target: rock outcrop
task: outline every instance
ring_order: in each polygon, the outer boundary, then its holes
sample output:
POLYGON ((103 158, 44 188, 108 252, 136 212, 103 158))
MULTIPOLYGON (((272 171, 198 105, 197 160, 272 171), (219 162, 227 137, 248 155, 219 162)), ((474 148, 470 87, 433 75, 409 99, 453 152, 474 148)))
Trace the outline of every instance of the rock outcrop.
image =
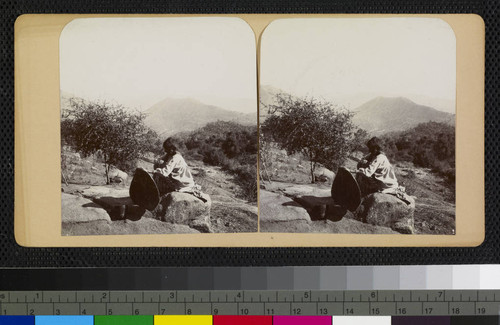
POLYGON ((261 223, 270 222, 280 222, 298 220, 307 221, 311 221, 310 217, 305 209, 299 204, 290 198, 282 195, 264 190, 260 190, 260 219, 261 223))
MULTIPOLYGON (((151 212, 134 204, 130 197, 126 188, 117 188, 113 186, 91 186, 66 191, 74 194, 62 193, 63 211, 63 223, 66 223, 64 229, 77 229, 72 224, 90 221, 135 221, 141 224, 155 218, 159 223, 172 224, 172 226, 155 226, 151 224, 158 231, 165 229, 166 233, 179 229, 182 234, 187 232, 182 229, 190 228, 196 232, 213 232, 210 221, 210 214, 212 202, 208 194, 202 194, 203 201, 191 194, 176 192, 170 193, 162 197, 159 204, 155 210, 151 212)), ((103 227, 103 232, 108 232, 103 227)))
POLYGON ((61 201, 62 203, 62 207, 61 211, 62 217, 62 223, 80 223, 96 221, 105 221, 110 222, 111 220, 109 214, 102 207, 90 200, 80 196, 62 193, 61 201))
POLYGON ((212 232, 210 221, 211 200, 209 194, 203 194, 203 198, 205 202, 191 194, 178 192, 173 192, 167 194, 161 198, 158 206, 151 213, 154 218, 171 223, 187 225, 201 232, 212 232))
POLYGON ((96 221, 84 223, 62 223, 62 235, 76 235, 80 236, 91 235, 113 235, 136 234, 177 234, 198 233, 200 232, 186 225, 181 225, 173 224, 150 218, 143 218, 137 221, 123 220, 115 221, 110 223, 103 221, 96 221))
POLYGON ((312 221, 319 220, 323 220, 327 219, 331 221, 337 221, 341 220, 346 213, 347 209, 341 206, 336 204, 331 197, 321 196, 309 196, 301 196, 293 197, 294 201, 298 203, 306 209, 310 216, 312 221))
POLYGON ((413 233, 413 221, 414 203, 409 207, 402 201, 390 195, 382 194, 375 195, 374 203, 370 205, 371 199, 365 200, 364 221, 360 215, 356 216, 345 208, 334 203, 330 195, 330 190, 317 185, 293 184, 275 182, 265 185, 265 189, 260 189, 260 231, 265 232, 290 233, 340 233, 363 234, 384 234, 413 233))
POLYGON ((400 233, 407 234, 414 234, 414 220, 415 202, 413 198, 409 197, 410 203, 408 204, 393 195, 380 193, 373 193, 364 198, 360 206, 355 215, 356 219, 372 225, 388 227, 400 233))
POLYGON ((292 199, 288 197, 261 189, 260 192, 260 229, 264 232, 305 232, 309 231, 309 225, 311 219, 306 209, 292 199))
POLYGON ((112 221, 124 219, 137 220, 144 216, 145 210, 135 205, 129 196, 128 189, 119 189, 114 187, 104 186, 94 186, 81 191, 82 195, 91 199, 97 204, 107 211, 110 216, 112 221))
POLYGON ((121 184, 125 186, 129 177, 128 174, 114 167, 112 167, 108 175, 112 183, 121 184))
MULTIPOLYGON (((265 190, 260 190, 260 231, 265 232, 288 233, 341 233, 364 234, 393 234, 398 233, 386 227, 371 225, 355 220, 350 212, 346 212, 344 218, 335 222, 328 219, 317 221, 311 220, 310 214, 305 207, 292 199, 277 193, 269 192, 265 190)), ((302 197, 303 203, 308 206, 316 207, 325 205, 315 205, 324 203, 328 198, 318 198, 302 197)))

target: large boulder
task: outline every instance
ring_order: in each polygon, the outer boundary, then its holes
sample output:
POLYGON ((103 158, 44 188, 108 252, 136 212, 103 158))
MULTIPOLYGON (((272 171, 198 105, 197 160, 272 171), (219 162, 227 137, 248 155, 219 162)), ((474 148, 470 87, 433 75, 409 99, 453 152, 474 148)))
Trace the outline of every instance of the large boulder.
POLYGON ((124 220, 108 223, 104 221, 95 221, 84 223, 63 223, 62 228, 62 235, 113 235, 136 234, 174 234, 197 233, 200 232, 186 225, 181 225, 173 224, 150 218, 143 218, 136 221, 124 220))
POLYGON ((203 194, 203 198, 205 202, 191 194, 178 192, 173 192, 167 194, 160 199, 160 202, 156 208, 152 213, 153 217, 160 220, 176 224, 182 224, 187 225, 201 232, 213 232, 210 222, 211 200, 209 194, 203 194))
POLYGON ((288 233, 311 233, 311 223, 304 220, 292 220, 294 221, 272 222, 268 222, 260 223, 260 232, 288 233))
POLYGON ((111 182, 111 183, 115 183, 119 184, 126 185, 128 178, 128 174, 114 167, 112 167, 109 172, 108 175, 111 182))
POLYGON ((63 223, 78 223, 96 221, 105 221, 110 222, 111 220, 109 215, 106 210, 99 205, 88 199, 75 195, 63 193, 61 199, 62 205, 62 211, 61 209, 63 223))
POLYGON ((288 197, 275 193, 264 190, 260 190, 260 195, 259 199, 260 205, 260 223, 271 222, 276 222, 295 221, 297 220, 310 222, 311 220, 309 215, 306 209, 292 199, 288 197))
POLYGON ((129 198, 129 188, 117 188, 113 186, 108 186, 104 185, 102 186, 89 186, 78 191, 84 196, 94 199, 95 198, 111 197, 116 198, 129 198))
POLYGON ((293 200, 303 206, 309 214, 312 221, 328 219, 332 221, 337 221, 341 220, 346 213, 347 209, 341 206, 336 204, 331 197, 317 196, 309 196, 298 196, 293 198, 293 200))
POLYGON ((91 199, 107 211, 113 221, 122 219, 137 220, 141 218, 145 213, 145 209, 141 208, 134 204, 134 203, 129 196, 129 189, 122 189, 111 186, 95 186, 81 190, 81 194, 86 197, 91 199))
POLYGON ((331 190, 330 186, 327 186, 315 184, 298 184, 275 182, 269 183, 261 184, 261 188, 262 188, 269 192, 282 193, 286 196, 294 198, 294 197, 307 195, 321 197, 331 197, 331 190))
POLYGON ((412 197, 408 197, 409 204, 399 199, 393 195, 381 193, 374 193, 365 197, 362 202, 356 213, 356 218, 366 223, 374 225, 388 227, 400 233, 409 234, 414 234, 414 220, 415 202, 412 197))
POLYGON ((333 222, 329 220, 320 221, 314 222, 311 226, 311 232, 324 233, 354 234, 396 234, 398 233, 390 228, 367 224, 354 219, 347 217, 351 215, 349 211, 346 216, 339 221, 333 222))
POLYGON ((306 209, 292 199, 283 195, 264 190, 260 190, 259 200, 260 204, 259 209, 260 231, 265 232, 310 232, 310 227, 311 219, 306 209))

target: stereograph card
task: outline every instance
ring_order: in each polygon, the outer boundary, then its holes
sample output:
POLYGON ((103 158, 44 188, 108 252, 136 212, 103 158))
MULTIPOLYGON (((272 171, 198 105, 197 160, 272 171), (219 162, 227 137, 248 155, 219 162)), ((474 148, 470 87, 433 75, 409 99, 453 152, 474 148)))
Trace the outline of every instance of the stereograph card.
POLYGON ((15 29, 15 237, 19 245, 37 247, 130 247, 134 246, 217 247, 329 247, 417 247, 470 247, 482 244, 485 234, 484 183, 484 110, 485 26, 478 15, 260 15, 244 15, 24 15, 17 18, 15 29))

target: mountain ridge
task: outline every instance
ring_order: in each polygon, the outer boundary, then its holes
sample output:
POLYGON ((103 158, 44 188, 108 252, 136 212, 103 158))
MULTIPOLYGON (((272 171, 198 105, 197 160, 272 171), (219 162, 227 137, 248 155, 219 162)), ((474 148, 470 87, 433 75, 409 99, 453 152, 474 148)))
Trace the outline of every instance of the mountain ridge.
POLYGON ((212 105, 205 104, 198 100, 191 98, 165 98, 144 111, 146 115, 145 123, 160 135, 165 136, 170 136, 179 132, 192 131, 204 126, 210 122, 221 121, 231 121, 246 125, 256 125, 257 121, 257 115, 249 113, 247 114, 228 110, 212 105))
POLYGON ((455 125, 454 114, 443 112, 431 107, 417 104, 408 98, 402 97, 385 97, 379 96, 361 105, 354 109, 353 123, 359 127, 374 135, 378 135, 396 131, 403 131, 424 123, 432 121, 446 123, 450 125, 455 125))

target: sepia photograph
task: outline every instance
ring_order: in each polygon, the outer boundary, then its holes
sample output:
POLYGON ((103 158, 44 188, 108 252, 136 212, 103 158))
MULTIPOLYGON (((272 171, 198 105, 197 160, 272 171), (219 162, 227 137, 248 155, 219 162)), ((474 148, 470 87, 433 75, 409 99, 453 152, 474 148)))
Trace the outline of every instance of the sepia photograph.
POLYGON ((260 232, 289 233, 396 234, 456 235, 455 168, 456 72, 456 41, 453 29, 443 20, 435 18, 394 18, 304 18, 275 20, 267 27, 262 36, 260 54, 259 161, 259 210, 260 232))
POLYGON ((71 21, 62 31, 59 42, 60 66, 62 236, 141 234, 228 233, 256 232, 258 228, 257 183, 257 155, 258 147, 256 59, 255 36, 246 22, 237 18, 206 17, 162 18, 82 18, 71 21))
POLYGON ((485 24, 479 15, 426 14, 422 15, 297 14, 259 15, 222 14, 218 15, 46 15, 32 14, 15 20, 15 189, 14 236, 18 246, 37 247, 477 247, 487 238, 484 193, 484 102, 485 24))

